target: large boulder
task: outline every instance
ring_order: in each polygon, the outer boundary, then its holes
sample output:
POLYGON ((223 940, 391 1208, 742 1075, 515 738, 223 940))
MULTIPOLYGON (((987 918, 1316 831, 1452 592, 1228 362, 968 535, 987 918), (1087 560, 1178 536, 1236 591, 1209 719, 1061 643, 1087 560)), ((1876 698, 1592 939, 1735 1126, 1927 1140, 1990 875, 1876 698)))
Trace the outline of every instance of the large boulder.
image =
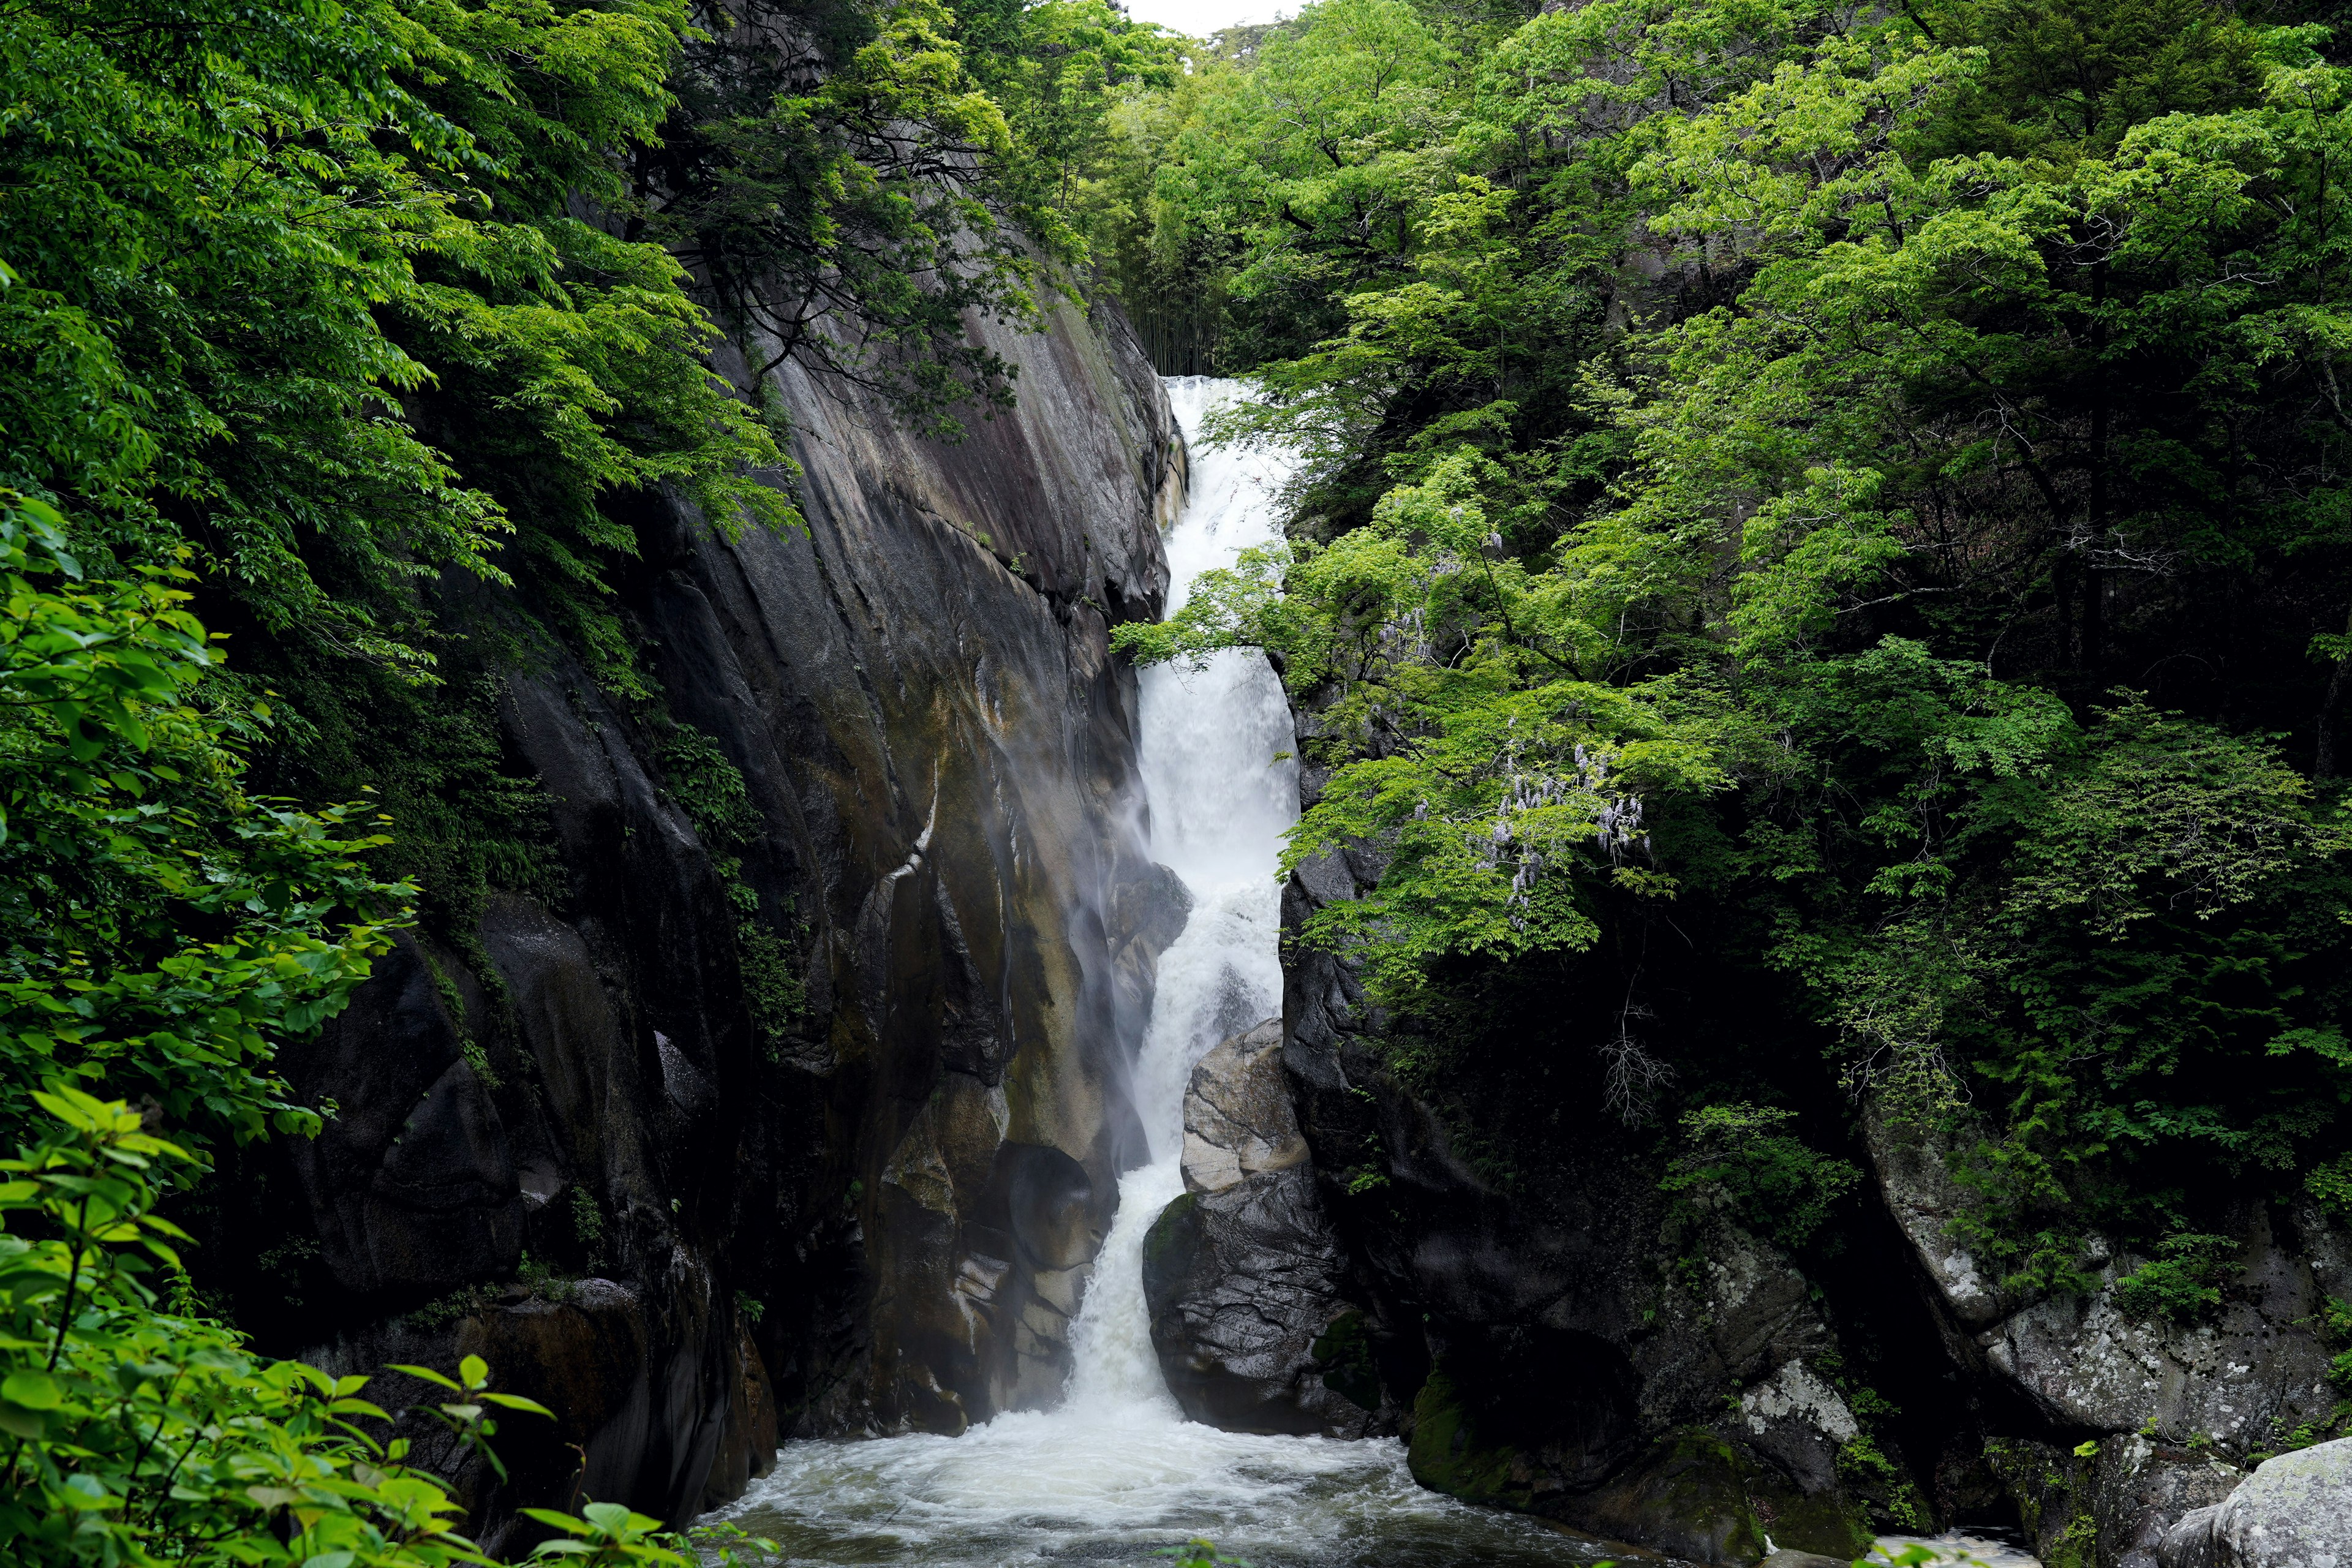
POLYGON ((2352 1563, 2352 1439, 2341 1439, 2267 1460, 2222 1501, 2190 1511, 2166 1533, 2156 1554, 2162 1568, 2344 1568, 2352 1563))
POLYGON ((1270 1020, 1219 1044, 1195 1068, 1186 1096, 1183 1172, 1187 1192, 1162 1212, 1145 1241, 1144 1282, 1154 1347, 1169 1386, 1190 1418, 1226 1430, 1360 1436, 1382 1427, 1378 1383, 1368 1363, 1360 1310, 1345 1297, 1341 1249, 1320 1202, 1281 1070, 1281 1021, 1270 1020))

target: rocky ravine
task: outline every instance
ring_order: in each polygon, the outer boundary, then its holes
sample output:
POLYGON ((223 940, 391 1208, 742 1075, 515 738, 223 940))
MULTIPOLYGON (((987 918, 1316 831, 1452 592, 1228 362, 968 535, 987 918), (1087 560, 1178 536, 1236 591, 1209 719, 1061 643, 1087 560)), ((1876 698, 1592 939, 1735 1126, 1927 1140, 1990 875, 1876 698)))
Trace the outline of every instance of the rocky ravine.
POLYGON ((1140 846, 1133 676, 1108 656, 1110 626, 1159 612, 1168 579, 1158 532, 1181 497, 1181 455, 1159 384, 1121 322, 1063 303, 1037 336, 983 327, 990 346, 1019 366, 1019 405, 946 447, 901 435, 883 408, 785 371, 808 532, 723 540, 676 504, 651 499, 666 544, 627 590, 669 713, 701 731, 741 776, 757 822, 737 845, 705 843, 677 744, 553 652, 505 674, 501 738, 544 784, 561 850, 561 896, 501 896, 451 948, 405 939, 347 1014, 287 1061, 299 1089, 342 1107, 323 1135, 260 1179, 249 1256, 297 1309, 278 1347, 342 1370, 484 1354, 499 1382, 562 1413, 558 1429, 519 1419, 499 1438, 516 1478, 490 1510, 567 1493, 584 1452, 584 1492, 676 1519, 735 1493, 789 1433, 918 1429, 949 1431, 1059 1394, 1072 1316, 1138 1131, 1119 1086, 1148 1008, 1155 957, 1182 917, 1140 846), (807 993, 785 1037, 762 1039, 747 1011, 739 921, 773 932, 807 993))

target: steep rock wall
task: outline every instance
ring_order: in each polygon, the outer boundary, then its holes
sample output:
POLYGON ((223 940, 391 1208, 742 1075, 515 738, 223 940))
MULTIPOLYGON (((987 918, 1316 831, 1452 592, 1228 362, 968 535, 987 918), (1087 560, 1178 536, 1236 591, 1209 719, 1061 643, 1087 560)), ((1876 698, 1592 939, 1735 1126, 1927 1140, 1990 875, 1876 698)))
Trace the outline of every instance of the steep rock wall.
MULTIPOLYGON (((1730 1563, 1760 1560, 1766 1542, 1845 1558, 1861 1550, 1864 1511, 1839 1461, 1860 1426, 1825 1372, 1840 1362, 1840 1341, 1807 1279, 1774 1247, 1727 1224, 1703 1220, 1671 1241, 1653 1156, 1590 1104, 1541 1175, 1507 1189, 1462 1152, 1456 1130, 1391 1070, 1374 1037, 1378 1021, 1350 966, 1327 953, 1297 949, 1286 965, 1284 1064, 1328 1208, 1353 1260, 1352 1298, 1368 1302, 1372 1355, 1385 1398, 1403 1406, 1413 1473, 1423 1484, 1471 1500, 1520 1509, 1696 1562, 1730 1563)), ((1337 852, 1300 867, 1285 895, 1286 930, 1376 879, 1376 865, 1337 852)))
MULTIPOLYGON (((1063 303, 1034 336, 980 323, 987 344, 1018 366, 1020 401, 950 447, 908 437, 874 401, 786 368, 779 386, 795 419, 805 534, 724 538, 675 500, 647 498, 649 552, 625 594, 657 690, 625 701, 545 643, 503 673, 502 742, 547 790, 561 874, 490 901, 477 931, 404 941, 349 1012, 288 1061, 299 1089, 342 1108, 316 1143, 287 1149, 269 1193, 299 1212, 278 1263, 305 1280, 287 1347, 347 1371, 483 1353, 499 1381, 562 1412, 559 1430, 519 1419, 499 1439, 515 1476, 492 1510, 567 1491, 584 1458, 584 1491, 676 1519, 740 1489, 785 1432, 960 1428, 1059 1394, 1067 1329, 1139 1132, 1124 1092, 1171 894, 1142 850, 1133 675, 1109 657, 1110 626, 1159 612, 1168 580, 1159 533, 1181 495, 1181 453, 1157 380, 1117 317, 1063 303), (727 842, 707 842, 713 747, 740 777, 753 821, 727 842)), ((478 592, 474 612, 495 620, 516 607, 478 592)))
MULTIPOLYGON (((1557 1132, 1499 1179, 1475 1114, 1435 1102, 1395 1069, 1395 1045, 1349 963, 1297 943, 1286 949, 1284 1065, 1327 1210, 1344 1245, 1343 1294, 1365 1303, 1384 1403, 1402 1404, 1415 1476, 1454 1495, 1533 1511, 1702 1562, 1754 1561, 1765 1540, 1843 1558, 1857 1530, 2006 1522, 2022 1526, 2044 1561, 2068 1568, 2154 1568, 2168 1529, 2227 1495, 2268 1452, 2326 1436, 2343 1416, 2326 1303, 2352 1295, 2352 1241, 2307 1199, 2278 1206, 2249 1195, 2233 1227, 2238 1266, 2215 1310, 2179 1323, 2130 1310, 2117 1283, 2149 1259, 2110 1248, 2092 1293, 2007 1292, 1951 1230, 1962 1197, 1944 1141, 1863 1107, 1853 1152, 1875 1178, 1840 1222, 1843 1254, 1796 1259, 1720 1215, 1669 1212, 1655 1142, 1617 1127, 1597 1081, 1559 1097, 1557 1132), (1846 1398, 1863 1367, 1891 1401, 1846 1398)), ((1286 930, 1378 881, 1379 858, 1358 847, 1300 865, 1285 892, 1286 930)), ((1551 1006, 1606 1014, 1617 1000, 1554 985, 1551 1006)), ((1486 1035, 1481 1048, 1511 1053, 1523 1042, 1486 1035)), ((1311 703, 1297 715, 1303 739, 1318 721, 1311 703)))

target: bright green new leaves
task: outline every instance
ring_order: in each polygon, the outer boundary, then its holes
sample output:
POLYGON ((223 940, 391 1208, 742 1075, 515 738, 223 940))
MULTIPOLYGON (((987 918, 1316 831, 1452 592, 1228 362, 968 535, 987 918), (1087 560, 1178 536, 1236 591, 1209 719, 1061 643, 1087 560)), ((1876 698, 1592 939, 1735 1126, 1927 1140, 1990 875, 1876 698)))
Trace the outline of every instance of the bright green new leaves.
POLYGON ((789 521, 783 502, 744 471, 782 463, 769 432, 707 365, 711 331, 669 256, 582 222, 565 204, 625 195, 615 157, 627 142, 653 137, 671 101, 663 83, 686 26, 682 6, 559 7, 536 0, 249 9, 197 5, 171 29, 107 1, 62 0, 18 13, 0 49, 9 106, 0 153, 0 247, 18 281, 0 295, 0 478, 56 498, 123 558, 153 557, 184 538, 272 632, 424 674, 432 664, 413 586, 449 567, 500 581, 497 548, 518 527, 560 584, 596 575, 587 561, 635 548, 596 509, 612 493, 676 482, 718 520, 789 521))
POLYGON ((155 1271, 177 1272, 178 1229, 153 1214, 154 1189, 187 1160, 173 1143, 142 1131, 141 1113, 61 1085, 37 1094, 46 1128, 0 1175, 0 1426, 9 1436, 5 1479, 0 1477, 0 1528, 17 1561, 38 1563, 341 1563, 426 1568, 486 1561, 456 1530, 464 1514, 439 1479, 399 1464, 405 1444, 379 1445, 355 1423, 387 1414, 359 1396, 367 1378, 333 1378, 300 1363, 258 1362, 221 1325, 157 1310, 155 1271))
POLYGON ((565 1533, 541 1544, 532 1554, 539 1559, 591 1564, 597 1568, 636 1563, 662 1565, 666 1568, 688 1568, 688 1559, 658 1543, 662 1522, 614 1503, 588 1503, 579 1519, 544 1509, 524 1509, 523 1515, 565 1533))
POLYGON ((0 569, 7 595, 0 639, 0 1137, 22 1133, 36 1085, 62 1072, 119 1096, 146 1096, 200 1141, 316 1126, 316 1111, 298 1106, 270 1064, 277 1042, 339 1011, 404 918, 412 889, 370 877, 358 857, 382 842, 359 805, 309 812, 246 794, 242 750, 262 732, 267 710, 239 711, 201 684, 218 662, 202 626, 185 608, 184 570, 154 568, 134 581, 83 582, 56 512, 39 502, 0 493, 0 569))
MULTIPOLYGON (((156 1283, 184 1284, 175 1244, 188 1238, 153 1211, 158 1190, 188 1173, 187 1152, 145 1130, 140 1111, 58 1083, 36 1093, 40 1122, 16 1159, 0 1160, 0 1530, 16 1563, 142 1568, 168 1563, 228 1568, 436 1568, 491 1563, 459 1531, 467 1510, 442 1478, 404 1464, 409 1443, 369 1435, 393 1414, 362 1396, 371 1379, 254 1357, 233 1330, 160 1304, 156 1283)), ((611 1504, 588 1504, 584 1520, 541 1510, 531 1515, 567 1534, 541 1555, 586 1556, 597 1565, 685 1568, 656 1521, 611 1504)), ((488 1366, 467 1355, 454 1379, 425 1367, 393 1368, 455 1395, 421 1412, 447 1426, 463 1448, 495 1462, 493 1409, 547 1416, 535 1401, 491 1389, 488 1366)))
POLYGON ((1745 1227, 1793 1250, 1808 1243, 1831 1216, 1837 1205, 1861 1184, 1862 1172, 1850 1163, 1825 1156, 1789 1132, 1793 1111, 1732 1102, 1707 1106, 1682 1118, 1683 1149, 1660 1187, 1703 1207, 1723 1211, 1745 1227))
MULTIPOLYGON (((165 584, 186 572, 148 567, 142 581, 79 587, 80 566, 68 551, 63 518, 41 501, 0 492, 0 563, 8 595, 0 637, 0 689, 8 706, 41 709, 64 742, 68 761, 84 765, 99 758, 115 735, 142 753, 152 749, 155 737, 142 710, 173 708, 213 660, 202 626, 180 605, 188 595, 165 584), (63 576, 67 584, 37 587, 31 577, 63 576)), ((66 781, 85 791, 97 787, 97 781, 85 773, 66 781)), ((0 808, 0 843, 5 840, 6 817, 0 808)))
POLYGON ((950 32, 952 17, 930 0, 884 7, 817 72, 810 60, 778 47, 772 25, 752 21, 692 48, 680 84, 684 100, 667 146, 644 160, 651 179, 639 197, 646 229, 696 268, 756 367, 771 367, 793 355, 880 394, 925 433, 953 438, 962 428, 952 409, 970 399, 999 406, 1011 401, 1010 371, 1002 358, 970 340, 963 321, 969 311, 1022 324, 1034 320, 1037 260, 1023 226, 1041 231, 1050 252, 1071 259, 1070 237, 1024 173, 1025 154, 999 105, 982 90, 950 32))
POLYGON ((1452 952, 1507 958, 1530 950, 1580 950, 1599 932, 1583 889, 1591 882, 1665 895, 1674 879, 1660 870, 1643 814, 1664 799, 1701 798, 1729 782, 1714 754, 1712 717, 1670 684, 1647 691, 1581 678, 1579 655, 1596 641, 1573 594, 1535 575, 1506 545, 1512 476, 1495 461, 1465 447, 1434 460, 1424 481, 1391 489, 1369 523, 1326 544, 1245 553, 1234 572, 1208 574, 1181 613, 1162 626, 1118 628, 1118 644, 1142 658, 1174 658, 1242 642, 1277 650, 1295 689, 1327 695, 1310 746, 1338 767, 1294 833, 1285 867, 1353 843, 1381 846, 1388 867, 1376 890, 1322 910, 1308 927, 1313 941, 1369 953, 1383 984, 1405 989, 1429 960, 1452 952))

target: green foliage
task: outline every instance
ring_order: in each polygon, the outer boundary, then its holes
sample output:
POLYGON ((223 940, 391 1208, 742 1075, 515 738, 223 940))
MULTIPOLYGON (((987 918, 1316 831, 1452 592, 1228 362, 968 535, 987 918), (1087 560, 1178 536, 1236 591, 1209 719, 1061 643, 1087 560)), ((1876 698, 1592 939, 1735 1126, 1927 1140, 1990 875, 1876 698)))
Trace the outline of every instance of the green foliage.
POLYGON ((752 842, 763 828, 740 772, 711 736, 686 722, 674 722, 661 742, 657 756, 672 794, 707 845, 718 854, 739 850, 752 842))
POLYGON ((598 1568, 633 1568, 636 1565, 658 1565, 662 1568, 688 1568, 689 1560, 665 1543, 675 1538, 663 1532, 661 1521, 636 1513, 619 1504, 590 1502, 577 1517, 545 1509, 527 1508, 520 1510, 524 1516, 562 1533, 534 1550, 534 1558, 598 1568))
POLYGON ((779 1042, 805 1012, 806 995, 796 952, 761 914, 759 895, 742 879, 740 851, 754 843, 764 828, 740 769, 711 737, 688 723, 671 722, 658 753, 672 795, 696 827, 741 916, 737 922, 737 955, 746 1009, 772 1062, 781 1059, 779 1042))
POLYGON ((2177 1323, 2188 1323, 2211 1313, 2221 1302, 2221 1288, 2239 1273, 2239 1244, 2228 1237, 2181 1232, 2166 1237, 2159 1246, 2161 1256, 2117 1280, 2115 1291, 2116 1304, 2126 1313, 2143 1318, 2161 1317, 2177 1323))
POLYGON ((2352 1152, 2309 1170, 2305 1176, 2305 1185, 2311 1195, 2327 1209, 2340 1217, 2352 1218, 2352 1152))
POLYGON ((967 311, 1024 324, 1034 321, 1037 264, 1024 230, 1041 231, 1049 252, 1074 258, 1075 243, 1019 178, 1028 146, 1016 141, 1001 107, 974 82, 946 8, 928 0, 870 7, 744 8, 725 33, 691 47, 665 145, 646 153, 637 201, 648 235, 667 244, 707 279, 722 318, 761 367, 796 357, 878 393, 920 430, 951 439, 963 428, 951 411, 961 402, 1009 405, 1011 367, 967 334, 967 311), (811 19, 832 24, 814 45, 793 38, 811 19))
MULTIPOLYGON (((2352 1132, 2342 703, 2352 691, 2352 508, 2332 479, 2352 452, 2332 403, 2352 235, 2342 188, 2352 84, 2314 30, 2165 0, 1961 1, 1856 18, 1813 5, 1600 0, 1529 18, 1381 0, 1325 0, 1260 45, 1118 121, 1154 172, 1151 244, 1212 276, 1256 390, 1212 432, 1300 452, 1288 539, 1208 578, 1170 625, 1118 633, 1145 662, 1244 643, 1271 648, 1314 721, 1303 750, 1322 783, 1293 837, 1291 864, 1346 846, 1378 886, 1314 912, 1305 935, 1362 963, 1391 1039, 1448 1034, 1453 998, 1543 973, 1609 998, 1619 1026, 1591 1032, 1615 1103, 1712 1076, 1705 995, 1750 986, 1769 1011, 1735 1024, 1777 1042, 1738 1066, 1791 1103, 1822 1092, 1813 1040, 1841 1087, 1958 1150, 1959 1238, 2015 1285, 2087 1288, 2089 1231, 2146 1246, 2194 1226, 2202 1195, 2284 1175, 2332 1205, 2352 1132)), ((1453 1072, 1516 1082, 1522 1039, 1449 1048, 1453 1072)), ((2169 1258, 2150 1310, 2172 1311, 2207 1285, 2169 1258)))
POLYGON ((668 255, 579 221, 566 202, 620 198, 613 151, 655 135, 670 100, 663 82, 686 27, 684 7, 656 1, 599 9, 523 4, 406 9, 383 0, 269 11, 198 5, 170 29, 147 28, 134 7, 63 0, 19 11, 0 58, 13 110, 0 154, 0 229, 20 284, 0 295, 0 351, 15 369, 0 394, 0 475, 63 500, 109 548, 142 556, 190 538, 201 565, 272 632, 425 676, 433 663, 413 585, 448 567, 504 582, 492 553, 506 541, 551 595, 597 595, 600 554, 635 548, 599 510, 600 496, 666 482, 682 487, 716 520, 787 521, 788 507, 746 471, 781 464, 772 438, 705 363, 711 331, 668 255))
POLYGON ((1213 1541, 1195 1536, 1181 1545, 1159 1549, 1153 1554, 1170 1558, 1176 1568, 1251 1568, 1247 1559, 1227 1558, 1219 1552, 1213 1541))
MULTIPOLYGON (((33 1093, 42 1121, 15 1160, 0 1161, 0 1295, 8 1304, 0 1334, 0 1429, 9 1436, 0 1514, 15 1561, 40 1564, 289 1564, 344 1562, 381 1568, 435 1568, 491 1562, 457 1531, 465 1511, 440 1477, 406 1464, 408 1439, 377 1440, 362 1423, 387 1423, 392 1414, 361 1397, 371 1379, 254 1357, 235 1331, 160 1302, 158 1271, 181 1294, 186 1277, 174 1246, 187 1237, 154 1212, 157 1186, 191 1169, 190 1154, 143 1129, 140 1112, 58 1082, 33 1093)), ((535 1509, 530 1516, 562 1533, 534 1555, 588 1558, 605 1568, 688 1568, 657 1521, 592 1501, 580 1518, 535 1509)), ((491 1388, 488 1366, 469 1354, 454 1377, 415 1364, 390 1368, 450 1395, 415 1409, 504 1477, 493 1446, 500 1410, 547 1417, 536 1402, 491 1388)), ((772 1543, 732 1537, 719 1544, 773 1550, 772 1543)))
POLYGON ((652 1542, 689 1560, 716 1568, 751 1568, 755 1564, 772 1562, 781 1554, 777 1542, 753 1535, 730 1521, 692 1526, 687 1531, 651 1537, 652 1542))
POLYGON ((1706 1106, 1682 1118, 1684 1150, 1660 1184, 1665 1192, 1687 1195, 1721 1209, 1741 1226, 1792 1249, 1806 1246, 1829 1219, 1838 1204, 1859 1185, 1862 1173, 1853 1163, 1820 1153, 1785 1131, 1796 1113, 1784 1110, 1736 1103, 1706 1106))
POLYGON ((0 491, 0 569, 8 598, 0 635, 0 1138, 24 1135, 35 1087, 60 1072, 94 1089, 150 1101, 198 1142, 316 1128, 317 1110, 298 1105, 269 1063, 277 1040, 338 1012, 403 920, 413 888, 371 877, 359 857, 382 842, 363 805, 311 812, 246 792, 247 752, 267 732, 268 706, 221 700, 204 686, 219 659, 212 640, 187 607, 186 572, 173 562, 123 579, 90 581, 66 544, 62 519, 43 502, 0 491))
POLYGON ((1882 1500, 1886 1523, 1906 1531, 1927 1532, 1933 1529, 1933 1516, 1905 1468, 1889 1457, 1871 1434, 1860 1433, 1839 1448, 1836 1458, 1838 1472, 1847 1484, 1882 1500))
POLYGON ((767 1045, 771 1061, 777 1059, 776 1044, 806 1012, 806 989, 798 969, 797 957, 772 928, 754 918, 740 921, 737 929, 739 962, 746 1007, 754 1027, 767 1045))
MULTIPOLYGON (((11 1305, 0 1353, 0 1424, 12 1436, 0 1515, 17 1561, 44 1563, 302 1563, 331 1552, 370 1564, 435 1564, 486 1561, 454 1529, 463 1513, 436 1478, 402 1465, 405 1444, 379 1445, 357 1423, 386 1414, 360 1397, 366 1377, 331 1378, 303 1364, 257 1361, 231 1330, 160 1310, 151 1281, 158 1267, 176 1274, 178 1229, 153 1213, 153 1180, 188 1163, 184 1151, 142 1130, 140 1113, 61 1084, 34 1094, 48 1122, 16 1160, 0 1161, 0 1289, 11 1305)), ((545 1413, 527 1400, 487 1390, 481 1363, 469 1360, 465 1386, 415 1369, 458 1392, 458 1400, 436 1411, 469 1444, 485 1444, 497 1429, 487 1406, 545 1413)))
POLYGON ((570 1209, 574 1235, 591 1268, 601 1268, 604 1265, 604 1220, 602 1209, 596 1199, 584 1185, 575 1183, 572 1188, 570 1209))

